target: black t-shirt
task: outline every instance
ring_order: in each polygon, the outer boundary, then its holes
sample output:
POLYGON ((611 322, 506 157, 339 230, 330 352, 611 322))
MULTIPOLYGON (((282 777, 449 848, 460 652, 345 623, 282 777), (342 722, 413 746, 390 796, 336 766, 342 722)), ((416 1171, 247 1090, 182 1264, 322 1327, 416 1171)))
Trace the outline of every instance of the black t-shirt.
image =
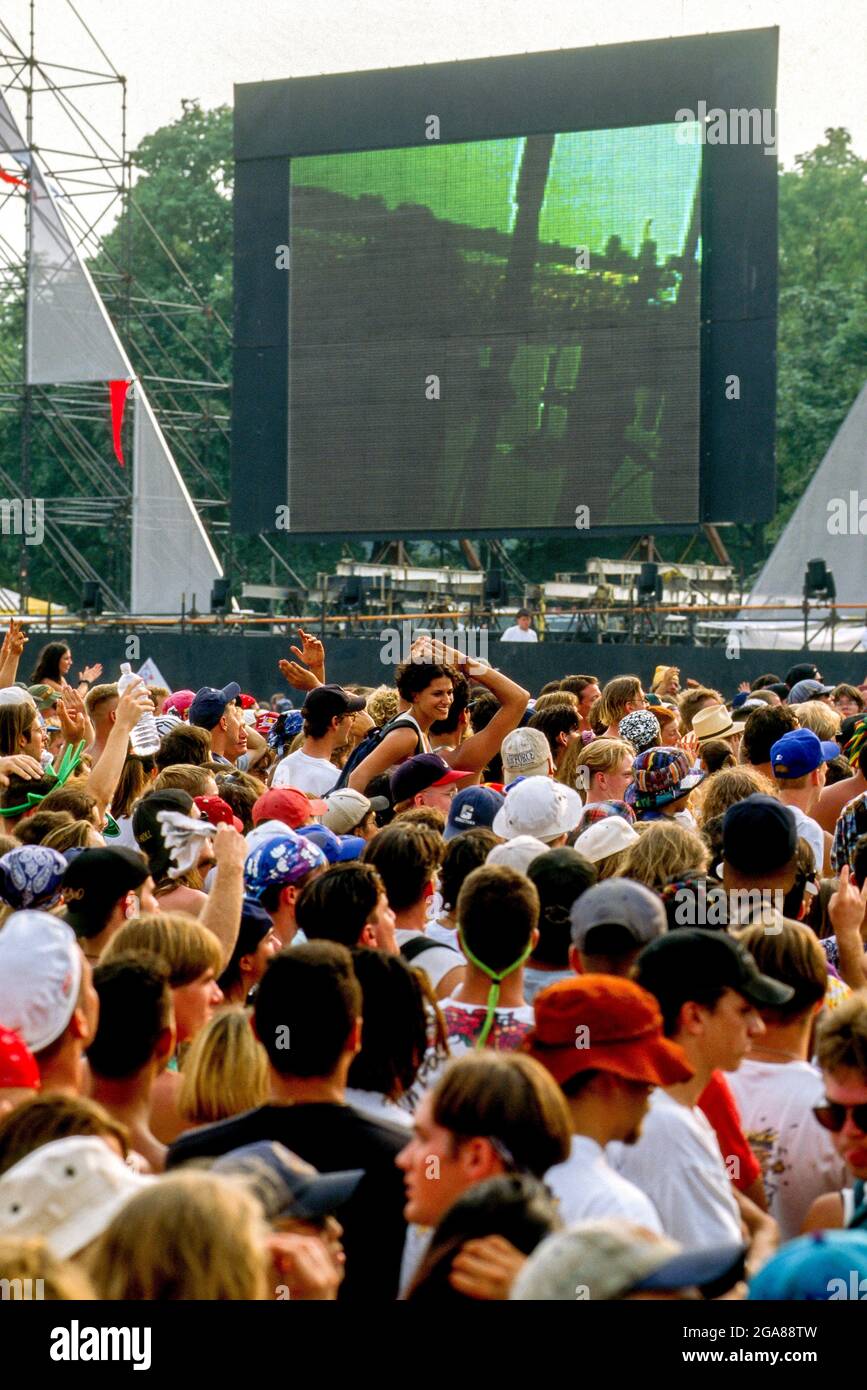
POLYGON ((344 1229, 343 1242, 346 1254, 345 1276, 339 1295, 341 1301, 390 1300, 397 1298, 401 1260, 406 1233, 403 1209, 406 1200, 402 1175, 395 1163, 395 1156, 407 1143, 408 1131, 402 1127, 370 1118, 346 1105, 319 1102, 282 1105, 267 1105, 181 1135, 169 1146, 166 1168, 173 1168, 189 1160, 222 1155, 244 1145, 264 1140, 279 1142, 324 1173, 359 1168, 366 1172, 351 1200, 336 1213, 344 1229))

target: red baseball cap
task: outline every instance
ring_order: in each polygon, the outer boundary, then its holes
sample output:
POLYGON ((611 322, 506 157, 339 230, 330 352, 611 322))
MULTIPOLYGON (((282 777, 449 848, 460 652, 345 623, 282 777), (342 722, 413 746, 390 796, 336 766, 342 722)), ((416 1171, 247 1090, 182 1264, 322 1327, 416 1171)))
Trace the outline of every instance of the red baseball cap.
POLYGON ((272 788, 261 795, 252 807, 252 817, 254 826, 265 820, 280 820, 293 830, 310 823, 311 819, 319 815, 324 815, 328 808, 324 800, 309 797, 299 790, 291 788, 272 788))
POLYGON ((232 825, 239 833, 243 833, 243 823, 233 812, 229 804, 219 796, 205 795, 192 798, 195 804, 202 812, 204 817, 213 825, 224 823, 232 825))
POLYGON ((238 698, 240 704, 243 709, 249 709, 258 708, 258 701, 252 695, 241 693, 238 698))
POLYGON ((172 693, 164 699, 161 709, 162 714, 173 712, 182 715, 188 711, 195 697, 195 691, 183 689, 172 693))
POLYGON ((633 1081, 665 1087, 691 1080, 694 1071, 681 1047, 664 1036, 662 1015, 656 997, 630 979, 599 974, 588 974, 557 982, 541 991, 535 998, 535 1027, 526 1038, 523 1047, 561 1083, 586 1070, 603 1070, 633 1081))
POLYGON ((17 1032, 0 1027, 0 1089, 26 1089, 39 1090, 41 1086, 40 1072, 34 1057, 17 1032))

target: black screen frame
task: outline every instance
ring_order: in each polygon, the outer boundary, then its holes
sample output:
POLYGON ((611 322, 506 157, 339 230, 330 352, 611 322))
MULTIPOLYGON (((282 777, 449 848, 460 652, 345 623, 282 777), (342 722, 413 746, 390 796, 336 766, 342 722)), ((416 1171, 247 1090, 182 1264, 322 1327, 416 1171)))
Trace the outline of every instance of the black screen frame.
MULTIPOLYGON (((239 85, 235 87, 234 323, 230 525, 237 534, 280 531, 280 509, 287 506, 289 481, 289 271, 277 268, 277 247, 290 244, 290 160, 297 156, 426 145, 425 119, 438 115, 441 143, 667 123, 682 109, 756 109, 775 111, 779 29, 766 29, 239 85)), ((702 163, 702 268, 699 481, 699 523, 653 527, 655 533, 689 534, 702 524, 752 524, 771 520, 776 506, 774 442, 776 384, 778 163, 760 144, 705 144, 702 163), (739 379, 739 399, 725 389, 730 375, 739 379)), ((560 527, 529 529, 516 526, 507 530, 392 529, 352 534, 362 538, 393 537, 596 536, 642 534, 647 526, 596 526, 580 532, 560 527)), ((347 532, 283 531, 310 541, 332 539, 347 532)))

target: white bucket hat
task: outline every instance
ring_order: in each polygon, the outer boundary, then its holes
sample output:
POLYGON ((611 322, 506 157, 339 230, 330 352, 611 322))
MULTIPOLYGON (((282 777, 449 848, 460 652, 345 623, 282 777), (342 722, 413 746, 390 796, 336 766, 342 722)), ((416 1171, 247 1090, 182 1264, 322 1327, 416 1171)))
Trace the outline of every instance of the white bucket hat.
POLYGON ((508 790, 505 804, 495 816, 492 826, 493 833, 508 841, 520 835, 532 836, 541 841, 550 841, 576 828, 584 809, 581 799, 576 791, 547 777, 530 776, 508 790))
POLYGON ((72 928, 55 916, 36 910, 29 909, 12 914, 0 933, 0 1025, 17 1032, 32 1052, 38 1053, 60 1038, 69 1023, 78 1001, 83 965, 83 957, 72 928))

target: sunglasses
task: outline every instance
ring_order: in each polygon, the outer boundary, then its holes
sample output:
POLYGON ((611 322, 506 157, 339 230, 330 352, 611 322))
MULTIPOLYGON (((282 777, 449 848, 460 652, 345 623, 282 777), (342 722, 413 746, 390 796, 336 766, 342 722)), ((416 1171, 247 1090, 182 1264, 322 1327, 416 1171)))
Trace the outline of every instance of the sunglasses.
POLYGON ((826 1102, 825 1104, 813 1108, 813 1114, 821 1125, 826 1129, 834 1133, 839 1133, 845 1124, 847 1116, 851 1114, 855 1124, 860 1131, 867 1134, 867 1103, 863 1103, 853 1106, 847 1106, 834 1102, 826 1102))

